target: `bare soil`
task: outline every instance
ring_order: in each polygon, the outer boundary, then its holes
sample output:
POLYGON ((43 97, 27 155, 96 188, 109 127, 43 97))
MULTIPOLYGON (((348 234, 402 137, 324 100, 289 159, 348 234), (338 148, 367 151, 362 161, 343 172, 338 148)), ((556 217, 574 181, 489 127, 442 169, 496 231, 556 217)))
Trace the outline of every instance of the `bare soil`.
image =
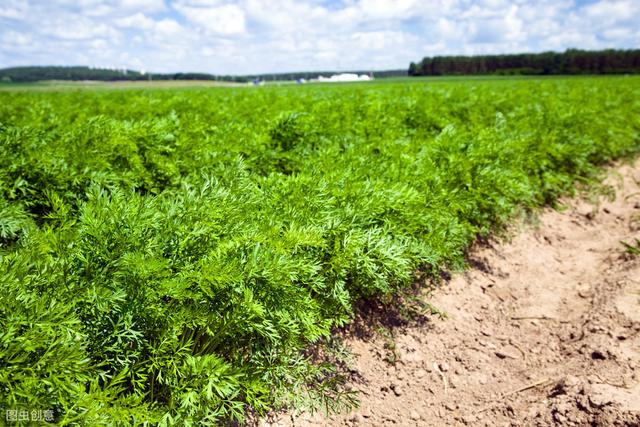
POLYGON ((624 165, 613 169, 607 182, 616 189, 615 200, 600 199, 596 205, 580 199, 562 200, 563 210, 545 209, 539 217, 539 225, 518 228, 510 241, 479 244, 470 253, 471 269, 454 277, 434 292, 422 297, 447 314, 445 318, 431 316, 425 321, 387 328, 385 333, 346 333, 345 340, 354 357, 352 387, 360 391, 361 407, 353 412, 327 418, 319 414, 284 415, 260 423, 266 426, 358 426, 455 426, 462 425, 495 426, 640 426, 640 257, 627 254, 621 240, 630 243, 640 236, 640 160, 633 165, 624 165))

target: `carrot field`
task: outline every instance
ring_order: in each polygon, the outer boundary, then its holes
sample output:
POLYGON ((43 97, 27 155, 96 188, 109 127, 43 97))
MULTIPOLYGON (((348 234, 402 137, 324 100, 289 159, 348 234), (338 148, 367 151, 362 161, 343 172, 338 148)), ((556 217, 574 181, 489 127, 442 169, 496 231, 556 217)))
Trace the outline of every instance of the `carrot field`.
POLYGON ((333 411, 355 403, 329 356, 322 364, 307 349, 326 347, 332 332, 353 320, 355 303, 395 295, 415 282, 417 273, 436 279, 443 272, 465 268, 465 251, 480 237, 500 231, 517 215, 530 215, 564 195, 600 180, 602 166, 640 152, 640 76, 560 78, 416 79, 349 84, 107 90, 63 88, 34 91, 27 86, 0 92, 0 407, 52 410, 58 425, 215 425, 284 408, 328 408, 333 411))

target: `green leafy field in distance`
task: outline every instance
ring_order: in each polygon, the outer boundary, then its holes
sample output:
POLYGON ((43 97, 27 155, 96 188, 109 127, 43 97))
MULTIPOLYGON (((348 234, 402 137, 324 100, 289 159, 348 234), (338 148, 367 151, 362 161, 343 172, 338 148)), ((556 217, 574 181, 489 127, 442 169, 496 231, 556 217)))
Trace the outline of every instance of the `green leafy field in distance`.
POLYGON ((354 301, 391 294, 410 284, 418 266, 433 274, 463 267, 465 250, 477 237, 500 229, 518 212, 533 211, 574 190, 576 183, 592 183, 600 177, 598 166, 640 151, 640 77, 407 80, 361 84, 148 90, 14 91, 0 92, 0 408, 54 409, 57 425, 150 424, 210 425, 289 405, 340 407, 342 388, 330 365, 311 363, 303 350, 352 318, 354 301))

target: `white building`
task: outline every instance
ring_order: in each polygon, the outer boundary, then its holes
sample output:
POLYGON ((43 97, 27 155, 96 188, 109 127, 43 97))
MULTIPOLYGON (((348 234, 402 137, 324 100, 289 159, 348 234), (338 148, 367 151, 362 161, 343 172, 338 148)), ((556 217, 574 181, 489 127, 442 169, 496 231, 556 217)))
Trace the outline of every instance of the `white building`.
POLYGON ((369 81, 373 78, 365 74, 360 75, 352 73, 343 73, 339 74, 333 75, 329 77, 319 76, 318 79, 319 82, 345 82, 364 81, 369 81))

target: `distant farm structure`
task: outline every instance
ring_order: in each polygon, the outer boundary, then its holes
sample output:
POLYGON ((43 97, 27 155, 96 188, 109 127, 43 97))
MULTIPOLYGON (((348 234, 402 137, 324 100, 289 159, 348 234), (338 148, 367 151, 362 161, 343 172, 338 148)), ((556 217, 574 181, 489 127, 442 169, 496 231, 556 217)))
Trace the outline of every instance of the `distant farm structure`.
POLYGON ((364 81, 368 81, 373 80, 372 76, 366 74, 344 73, 339 74, 335 74, 329 77, 325 77, 320 75, 317 80, 319 82, 347 82, 364 81))

